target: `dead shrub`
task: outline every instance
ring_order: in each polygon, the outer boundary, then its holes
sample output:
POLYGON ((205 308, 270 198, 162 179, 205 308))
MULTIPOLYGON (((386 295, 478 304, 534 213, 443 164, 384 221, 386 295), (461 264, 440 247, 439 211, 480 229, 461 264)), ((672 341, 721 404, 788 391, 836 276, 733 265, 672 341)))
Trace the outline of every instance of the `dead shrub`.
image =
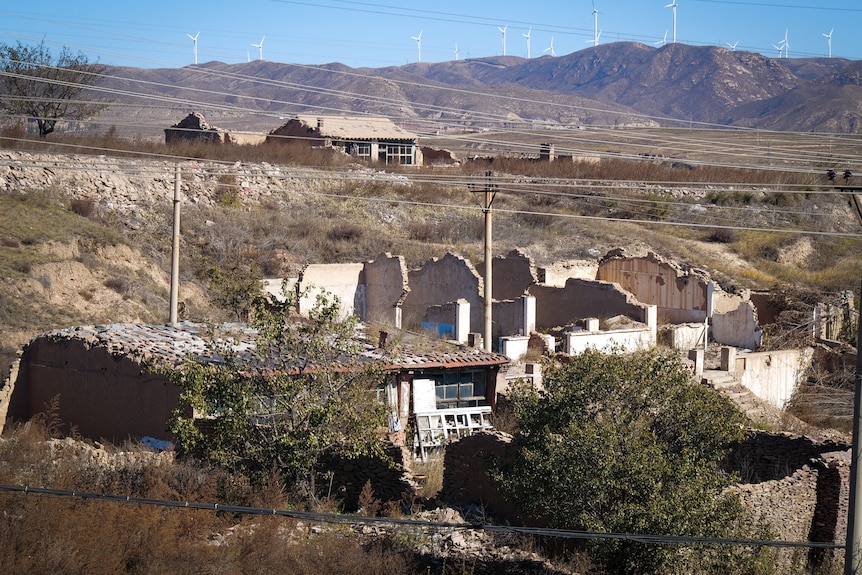
POLYGON ((345 222, 337 225, 330 229, 327 234, 327 238, 332 241, 352 241, 360 239, 364 232, 363 228, 358 225, 349 222, 345 222))
POLYGON ((737 240, 737 235, 735 230, 730 228, 712 228, 708 233, 705 238, 706 241, 714 243, 730 244, 737 240))
POLYGON ((129 281, 123 278, 109 278, 103 282, 103 285, 108 288, 123 296, 127 296, 131 290, 131 285, 129 281))
POLYGON ((420 241, 438 241, 441 239, 438 227, 435 223, 426 221, 418 221, 420 222, 411 221, 406 226, 410 239, 420 241))
POLYGON ((86 218, 93 216, 96 210, 96 202, 89 199, 79 199, 77 198, 70 201, 70 208, 72 212, 86 218))

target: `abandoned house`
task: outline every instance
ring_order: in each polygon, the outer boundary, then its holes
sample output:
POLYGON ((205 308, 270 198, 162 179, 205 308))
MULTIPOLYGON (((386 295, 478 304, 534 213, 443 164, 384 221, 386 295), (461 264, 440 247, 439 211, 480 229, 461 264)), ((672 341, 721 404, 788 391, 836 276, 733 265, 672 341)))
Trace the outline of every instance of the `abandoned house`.
POLYGON ((225 143, 225 130, 210 125, 206 120, 203 115, 197 112, 192 112, 182 120, 164 130, 166 144, 185 142, 199 142, 209 144, 220 144, 225 143))
MULTIPOLYGON (((167 422, 179 404, 180 390, 164 376, 147 368, 148 364, 179 365, 189 354, 217 362, 219 358, 206 343, 207 326, 184 322, 174 325, 119 324, 73 327, 49 332, 33 339, 23 350, 0 394, 0 431, 6 421, 24 421, 44 411, 54 398, 58 397, 58 416, 68 432, 74 431, 85 438, 121 442, 130 437, 168 439, 167 422)), ((411 345, 385 344, 385 336, 374 344, 364 343, 360 361, 380 363, 388 374, 386 384, 377 392, 390 408, 390 436, 403 443, 412 439, 403 437, 408 421, 419 422, 416 427, 447 426, 444 432, 423 438, 426 449, 434 441, 439 442, 491 426, 489 416, 495 404, 498 377, 504 379, 503 371, 509 361, 506 357, 476 349, 445 345, 436 342, 433 351, 418 351, 421 339, 411 345)), ((230 334, 237 353, 254 346, 254 331, 232 325, 230 334)))
POLYGON ((267 143, 302 141, 316 147, 329 147, 358 158, 390 165, 422 165, 422 152, 417 144, 418 136, 397 126, 389 118, 365 116, 338 116, 308 115, 300 114, 280 127, 271 131, 267 137, 267 143))

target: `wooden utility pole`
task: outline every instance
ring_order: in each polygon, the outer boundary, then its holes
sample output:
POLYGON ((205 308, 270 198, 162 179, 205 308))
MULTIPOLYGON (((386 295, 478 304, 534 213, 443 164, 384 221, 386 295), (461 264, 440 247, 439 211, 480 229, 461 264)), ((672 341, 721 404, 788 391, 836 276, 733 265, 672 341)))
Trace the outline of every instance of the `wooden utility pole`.
POLYGON ((180 201, 181 171, 178 163, 175 170, 175 178, 173 204, 172 264, 171 275, 170 298, 169 324, 175 324, 178 322, 178 294, 179 272, 179 254, 180 232, 180 201))
MULTIPOLYGON (((862 482, 862 446, 860 446, 860 431, 862 431, 862 316, 857 316, 857 338, 856 345, 857 355, 854 388, 854 406, 850 477, 850 481, 847 530, 845 545, 845 575, 862 575, 862 523, 862 498, 859 493, 862 482)), ((860 288, 860 298, 862 298, 862 288, 860 288)))

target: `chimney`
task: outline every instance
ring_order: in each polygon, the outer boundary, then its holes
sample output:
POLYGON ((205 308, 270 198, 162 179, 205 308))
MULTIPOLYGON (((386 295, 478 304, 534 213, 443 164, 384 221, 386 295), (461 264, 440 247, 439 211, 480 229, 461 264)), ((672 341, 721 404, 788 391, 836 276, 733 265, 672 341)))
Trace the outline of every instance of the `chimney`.
POLYGON ((388 332, 382 330, 379 332, 378 347, 380 349, 385 349, 386 344, 388 336, 388 332))

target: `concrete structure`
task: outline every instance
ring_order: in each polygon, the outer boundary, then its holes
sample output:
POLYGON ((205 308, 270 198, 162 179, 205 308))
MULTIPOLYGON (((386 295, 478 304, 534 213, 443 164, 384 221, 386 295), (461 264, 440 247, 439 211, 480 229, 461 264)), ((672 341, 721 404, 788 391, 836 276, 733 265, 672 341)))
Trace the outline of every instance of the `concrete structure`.
POLYGON ((397 126, 387 118, 366 116, 341 116, 300 114, 280 127, 271 131, 267 137, 267 143, 305 142, 312 146, 323 147, 330 147, 357 158, 384 164, 409 165, 423 165, 422 151, 417 144, 419 136, 397 126))
POLYGON ((740 382, 753 393, 778 409, 783 409, 791 398, 797 386, 804 376, 807 367, 811 364, 813 357, 813 351, 810 347, 802 350, 787 350, 764 352, 742 353, 736 355, 736 363, 734 371, 740 382))
POLYGON ((572 326, 565 329, 563 333, 562 351, 570 355, 579 354, 591 348, 601 351, 612 352, 618 351, 627 352, 648 348, 656 344, 656 311, 655 306, 649 306, 645 311, 643 322, 633 322, 629 318, 621 317, 613 318, 605 322, 605 329, 600 329, 601 322, 596 318, 585 318, 579 326, 572 326))
MULTIPOLYGON (((211 327, 185 322, 174 325, 153 326, 132 324, 74 327, 47 333, 32 340, 23 350, 20 361, 0 391, 0 413, 6 414, 0 425, 10 420, 24 421, 45 410, 54 397, 58 397, 59 410, 57 414, 66 432, 74 431, 85 438, 118 442, 145 436, 171 440, 167 427, 170 416, 179 405, 180 390, 164 376, 149 369, 153 366, 177 366, 190 355, 214 362, 221 362, 221 356, 208 345, 211 327)), ((392 410, 391 431, 403 430, 415 412, 413 405, 418 399, 425 412, 458 408, 494 408, 498 380, 509 359, 501 355, 432 342, 433 349, 422 351, 418 340, 411 345, 382 341, 374 343, 361 342, 364 350, 356 359, 379 364, 389 375, 381 393, 392 410)), ((215 335, 228 342, 240 356, 254 347, 255 333, 238 324, 216 329, 215 335)))
POLYGON ((697 348, 704 349, 708 340, 708 322, 700 323, 668 324, 660 326, 658 330, 658 343, 677 350, 692 350, 697 348))

